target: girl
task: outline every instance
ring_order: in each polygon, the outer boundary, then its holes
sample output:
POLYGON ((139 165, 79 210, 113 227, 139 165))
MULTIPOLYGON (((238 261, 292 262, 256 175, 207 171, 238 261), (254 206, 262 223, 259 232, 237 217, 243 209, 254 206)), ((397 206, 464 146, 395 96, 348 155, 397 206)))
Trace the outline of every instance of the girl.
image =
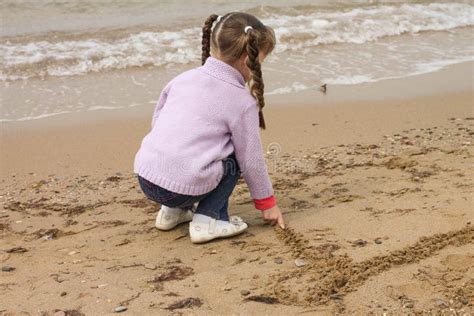
POLYGON ((263 24, 255 17, 247 13, 232 12, 221 17, 216 15, 210 15, 203 26, 202 49, 202 66, 184 72, 172 79, 163 89, 152 118, 152 130, 144 137, 134 162, 134 172, 138 174, 139 183, 146 196, 162 205, 156 219, 156 227, 161 230, 169 230, 181 223, 190 221, 189 232, 192 243, 200 243, 241 234, 248 226, 238 216, 228 216, 228 200, 240 176, 244 178, 248 186, 256 208, 262 211, 263 219, 284 229, 283 217, 274 197, 274 192, 266 168, 258 127, 265 128, 265 122, 262 110, 264 106, 264 87, 261 70, 261 62, 274 48, 276 42, 273 29, 263 24), (244 85, 250 81, 250 93, 244 85))

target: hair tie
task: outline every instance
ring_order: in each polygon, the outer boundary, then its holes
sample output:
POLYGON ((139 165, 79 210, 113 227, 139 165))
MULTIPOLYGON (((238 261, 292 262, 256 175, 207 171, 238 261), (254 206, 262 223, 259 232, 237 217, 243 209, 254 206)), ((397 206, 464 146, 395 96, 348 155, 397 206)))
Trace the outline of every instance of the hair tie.
POLYGON ((216 20, 216 24, 217 23, 222 19, 222 16, 219 15, 216 20))
POLYGON ((246 26, 244 30, 244 33, 248 33, 249 28, 250 29, 253 29, 253 27, 251 26, 246 26))

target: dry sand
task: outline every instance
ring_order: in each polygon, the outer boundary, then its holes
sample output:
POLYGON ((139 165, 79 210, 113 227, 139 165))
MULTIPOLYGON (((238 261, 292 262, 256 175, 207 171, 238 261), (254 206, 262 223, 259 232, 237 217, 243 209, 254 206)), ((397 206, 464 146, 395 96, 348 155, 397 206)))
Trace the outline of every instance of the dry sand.
POLYGON ((160 232, 152 225, 159 206, 144 197, 132 172, 132 160, 141 139, 150 126, 149 113, 124 112, 100 117, 90 114, 71 120, 56 117, 35 122, 2 125, 0 241, 0 264, 3 268, 0 281, 0 315, 51 315, 60 310, 67 315, 89 315, 112 314, 118 305, 127 308, 126 314, 142 315, 174 313, 195 314, 309 314, 321 315, 348 314, 447 314, 465 315, 474 312, 474 229, 473 223, 474 135, 473 90, 435 92, 382 99, 383 89, 430 82, 432 75, 415 77, 407 81, 394 80, 360 87, 380 98, 350 102, 333 102, 316 105, 308 99, 302 100, 306 105, 268 107, 267 112, 269 130, 263 133, 269 168, 279 202, 289 228, 283 231, 265 226, 253 206, 245 184, 240 183, 231 200, 231 212, 242 217, 251 225, 247 232, 234 238, 196 246, 190 242, 186 224, 170 232, 160 232))

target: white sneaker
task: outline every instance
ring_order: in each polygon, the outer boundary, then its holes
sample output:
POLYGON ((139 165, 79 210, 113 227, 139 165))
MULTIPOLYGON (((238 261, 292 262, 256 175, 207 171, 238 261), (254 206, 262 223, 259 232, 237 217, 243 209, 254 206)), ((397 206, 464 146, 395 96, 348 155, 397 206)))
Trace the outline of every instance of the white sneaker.
POLYGON ((225 238, 237 235, 245 231, 248 226, 240 217, 236 216, 231 216, 229 221, 225 221, 217 220, 211 217, 205 215, 199 214, 194 214, 193 219, 190 224, 189 228, 189 232, 191 239, 192 243, 202 243, 218 238, 225 238))
POLYGON ((172 208, 162 205, 157 215, 155 225, 158 229, 163 230, 169 230, 177 226, 178 224, 191 221, 193 217, 193 211, 188 209, 172 208))

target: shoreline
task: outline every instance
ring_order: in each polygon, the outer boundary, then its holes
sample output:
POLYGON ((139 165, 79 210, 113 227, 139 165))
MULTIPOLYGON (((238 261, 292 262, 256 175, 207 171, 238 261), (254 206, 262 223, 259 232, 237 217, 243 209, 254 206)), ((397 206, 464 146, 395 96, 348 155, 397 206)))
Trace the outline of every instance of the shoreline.
MULTIPOLYGON (((391 79, 379 82, 348 86, 330 86, 326 95, 313 91, 302 91, 293 96, 284 94, 278 98, 268 98, 265 112, 268 122, 268 129, 262 132, 262 140, 265 148, 272 143, 278 143, 284 152, 291 152, 304 149, 309 146, 318 148, 348 142, 372 141, 383 135, 413 127, 424 128, 451 117, 463 117, 474 116, 472 106, 474 99, 473 79, 470 71, 474 66, 474 62, 452 66, 438 72, 400 79, 391 79)), ((39 120, 1 123, 1 141, 2 148, 0 173, 4 178, 13 173, 25 174, 32 172, 53 173, 56 167, 60 166, 67 173, 89 172, 88 169, 99 170, 130 170, 134 155, 142 139, 150 128, 151 116, 155 103, 150 105, 121 110, 109 110, 80 113, 74 115, 56 116, 39 120), (84 161, 83 157, 92 154, 95 161, 84 161), (122 155, 117 153, 118 148, 125 151, 122 155), (56 162, 54 167, 50 162, 52 158, 56 162)))
MULTIPOLYGON (((378 81, 348 85, 328 85, 326 94, 322 93, 317 87, 284 94, 266 95, 267 111, 272 107, 315 106, 333 105, 371 101, 407 99, 417 97, 474 90, 474 61, 469 61, 447 66, 437 71, 398 78, 389 78, 378 81), (417 84, 421 81, 422 85, 417 84)), ((81 124, 85 121, 103 121, 128 118, 145 118, 151 114, 155 104, 149 102, 148 104, 129 107, 121 108, 101 109, 89 111, 61 113, 37 119, 0 122, 0 129, 21 128, 29 129, 42 128, 49 126, 68 126, 81 124)), ((114 82, 114 72, 107 74, 89 74, 90 77, 80 76, 70 79, 75 81, 75 85, 86 85, 105 77, 114 82)), ((144 74, 147 70, 130 70, 122 72, 121 76, 128 72, 134 81, 135 76, 144 74)), ((49 78, 51 85, 63 85, 62 80, 67 80, 67 78, 49 78)), ((154 98, 158 99, 161 89, 157 88, 154 98)), ((48 86, 48 81, 43 81, 42 85, 48 86)))

